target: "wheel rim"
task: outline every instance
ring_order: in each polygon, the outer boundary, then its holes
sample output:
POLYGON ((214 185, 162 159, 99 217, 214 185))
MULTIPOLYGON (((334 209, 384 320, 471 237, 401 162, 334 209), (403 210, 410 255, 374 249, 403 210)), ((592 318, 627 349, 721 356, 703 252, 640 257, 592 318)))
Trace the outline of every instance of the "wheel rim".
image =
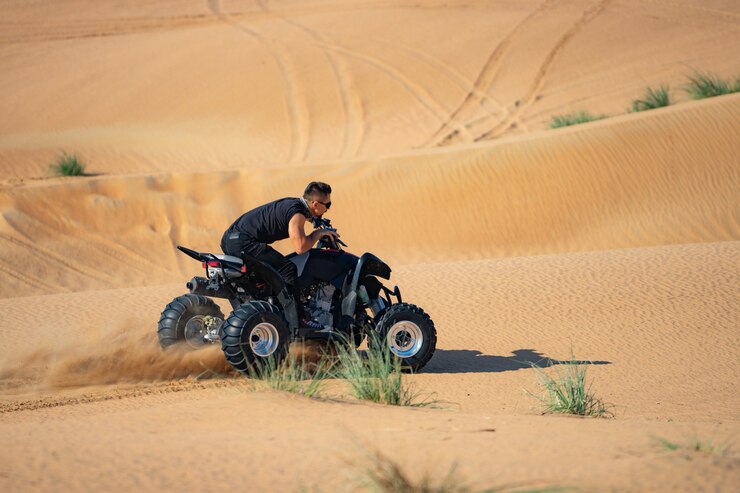
POLYGON ((424 340, 423 332, 418 325, 410 321, 401 321, 394 324, 389 330, 386 338, 388 346, 393 354, 401 358, 408 358, 417 354, 420 350, 424 340))
POLYGON ((276 351, 280 341, 278 330, 274 325, 266 322, 262 322, 254 327, 251 331, 249 337, 249 344, 254 354, 261 357, 268 357, 276 351))
POLYGON ((216 316, 206 315, 195 315, 187 322, 184 331, 184 338, 187 344, 194 348, 199 348, 207 344, 204 338, 210 332, 217 333, 221 324, 224 323, 222 319, 216 316))
POLYGON ((205 345, 204 337, 208 332, 208 327, 204 315, 195 315, 186 324, 184 331, 184 339, 188 345, 194 348, 199 348, 205 345))

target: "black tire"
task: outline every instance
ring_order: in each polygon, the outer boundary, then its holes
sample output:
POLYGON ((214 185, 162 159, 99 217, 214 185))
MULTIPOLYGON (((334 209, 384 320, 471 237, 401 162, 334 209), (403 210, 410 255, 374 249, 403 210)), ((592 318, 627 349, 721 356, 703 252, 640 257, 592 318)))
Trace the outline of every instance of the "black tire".
POLYGON ((247 376, 251 375, 250 370, 258 370, 268 362, 277 365, 286 357, 290 340, 290 332, 288 324, 281 310, 276 306, 264 301, 252 301, 241 305, 234 310, 222 326, 221 337, 222 349, 226 359, 234 369, 247 376), (256 342, 261 340, 258 334, 260 330, 272 331, 271 335, 274 339, 274 344, 269 342, 269 354, 259 354, 260 350, 255 351, 250 342, 251 337, 256 342), (266 329, 256 329, 259 324, 265 324, 266 329))
POLYGON ((376 328, 384 345, 401 359, 403 371, 416 372, 425 366, 433 355, 436 348, 437 336, 434 324, 430 317, 420 308, 414 305, 406 303, 398 303, 387 308, 378 319, 376 328), (398 332, 400 338, 406 333, 402 327, 395 325, 405 321, 411 322, 419 331, 421 338, 420 346, 407 357, 402 356, 391 349, 391 343, 388 336, 391 329, 398 332))
POLYGON ((161 348, 165 348, 185 341, 185 327, 188 321, 193 317, 197 315, 212 316, 217 317, 223 320, 224 316, 220 308, 214 301, 207 297, 188 293, 177 297, 164 308, 158 323, 158 337, 161 348))

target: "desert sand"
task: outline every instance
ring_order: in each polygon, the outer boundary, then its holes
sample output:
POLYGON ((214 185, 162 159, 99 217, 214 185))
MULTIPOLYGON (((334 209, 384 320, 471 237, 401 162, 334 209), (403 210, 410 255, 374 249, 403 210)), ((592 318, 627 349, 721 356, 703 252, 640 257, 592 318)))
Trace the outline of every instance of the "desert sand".
POLYGON ((740 94, 693 101, 680 89, 695 69, 732 79, 740 74, 740 5, 731 1, 339 1, 69 1, 57 2, 5 1, 0 30, 0 377, 0 489, 4 491, 228 491, 365 491, 364 471, 381 453, 414 479, 442 480, 454 467, 456 482, 475 489, 570 488, 577 491, 737 491, 740 486, 740 136, 740 94), (298 195, 309 180, 324 180, 333 186, 331 218, 354 254, 371 251, 389 263, 406 300, 422 306, 436 322, 439 348, 427 367, 406 379, 422 395, 440 401, 436 408, 402 408, 356 402, 341 381, 328 382, 324 400, 256 389, 229 369, 218 346, 194 352, 159 350, 155 330, 161 310, 201 268, 176 250, 175 245, 217 252, 222 231, 241 213, 273 198, 298 195), (553 375, 572 357, 588 363, 588 378, 596 395, 614 406, 611 420, 541 415, 535 363, 553 375), (647 112, 627 113, 630 101, 658 84, 669 84, 676 104, 647 112), (76 153, 87 165, 87 177, 52 177, 48 166, 61 151, 76 153), (610 116, 594 123, 548 130, 551 116, 581 110, 610 116), (685 445, 671 451, 660 440, 685 445))

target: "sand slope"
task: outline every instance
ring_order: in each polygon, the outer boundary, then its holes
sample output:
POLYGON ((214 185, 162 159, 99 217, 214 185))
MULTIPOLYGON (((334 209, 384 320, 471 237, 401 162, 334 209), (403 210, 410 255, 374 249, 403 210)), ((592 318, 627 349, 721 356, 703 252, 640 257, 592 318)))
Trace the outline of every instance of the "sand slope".
MULTIPOLYGON (((355 0, 37 2, 5 1, 0 30, 0 378, 0 491, 162 491, 364 491, 361 472, 385 454, 414 480, 426 475, 440 479, 457 464, 457 483, 479 488, 575 487, 578 491, 735 491, 740 483, 740 393, 740 303, 740 94, 690 102, 680 88, 694 68, 737 77, 740 7, 733 1, 540 0, 479 2, 355 0), (160 311, 202 268, 175 248, 176 244, 217 252, 221 233, 240 213, 268 200, 297 194, 314 178, 333 185, 331 218, 354 253, 371 251, 390 263, 405 300, 422 306, 436 322, 439 349, 424 371, 405 380, 421 393, 440 400, 441 409, 413 409, 364 404, 349 398, 346 382, 328 381, 323 401, 254 389, 249 380, 233 375, 218 346, 195 352, 159 350, 154 333, 160 311), (592 390, 612 406, 613 420, 540 416, 536 364, 555 375, 572 356, 587 365, 592 390), (661 83, 671 85, 676 105, 645 113, 625 114, 629 101, 661 83), (50 178, 47 165, 60 150, 80 153, 93 177, 50 178), (612 114, 613 118, 560 130, 545 130, 551 115, 578 110, 612 114), (671 451, 660 440, 680 445, 671 451)), ((291 349, 315 356, 316 348, 295 346, 291 349)))
POLYGON ((468 143, 543 129, 553 115, 579 110, 620 115, 647 85, 671 84, 675 100, 687 99, 680 89, 693 70, 715 71, 724 77, 735 77, 739 66, 731 54, 740 41, 740 7, 730 0, 692 1, 579 0, 566 2, 547 0, 465 2, 417 1, 228 1, 99 2, 94 6, 79 0, 52 3, 16 1, 5 2, 0 38, 0 168, 4 179, 48 176, 47 164, 62 150, 80 153, 92 172, 114 174, 138 172, 225 169, 367 157, 455 143, 468 143))
POLYGON ((102 177, 9 188, 0 191, 2 218, 0 225, 0 266, 10 280, 0 287, 2 296, 18 296, 48 292, 171 282, 194 275, 200 267, 173 247, 179 244, 208 251, 218 250, 221 232, 242 212, 265 201, 300 192, 310 179, 323 178, 335 187, 333 221, 354 252, 371 251, 393 263, 535 254, 737 239, 740 228, 738 139, 740 96, 729 96, 526 138, 431 153, 418 152, 395 158, 316 167, 280 168, 201 174, 171 173, 152 176, 102 177), (12 261, 22 254, 24 264, 12 261))
MULTIPOLYGON (((8 486, 41 491, 56 483, 64 489, 96 487, 100 473, 127 488, 181 487, 216 490, 244 477, 237 464, 243 452, 260 454, 262 466, 250 474, 251 485, 282 491, 296 491, 300 486, 347 487, 347 477, 360 477, 370 449, 383 451, 414 475, 441 474, 456 461, 462 477, 473 478, 476 485, 576 485, 586 489, 699 491, 709 486, 726 491, 739 478, 736 452, 724 456, 684 451, 668 452, 658 443, 660 438, 686 444, 694 437, 727 445, 740 430, 737 424, 739 404, 734 382, 740 371, 737 357, 738 242, 730 242, 408 266, 398 271, 396 280, 404 285, 406 298, 427 308, 438 326, 440 349, 426 371, 409 379, 420 390, 447 401, 444 410, 408 410, 335 402, 322 403, 275 394, 253 393, 242 380, 192 380, 207 368, 228 375, 217 347, 191 355, 161 353, 148 335, 161 303, 181 290, 170 286, 33 297, 2 301, 8 339, 0 411, 4 414, 0 430, 10 445, 2 451, 8 486), (558 361, 570 358, 571 349, 578 358, 590 360, 589 374, 599 395, 615 405, 616 420, 600 422, 538 417, 536 400, 525 392, 538 393, 532 362, 558 372, 558 361), (38 446, 57 452, 22 467, 38 446), (12 338, 23 325, 43 337, 12 338), (89 462, 74 451, 80 447, 97 460, 89 462), (185 460, 178 450, 199 451, 185 460), (26 473, 42 478, 29 484, 26 473), (471 285, 465 296, 457 295, 471 285)), ((343 386, 330 386, 330 396, 348 392, 343 386)))
MULTIPOLYGON (((405 300, 423 306, 438 325, 440 349, 424 372, 411 378, 423 388, 455 403, 462 411, 486 414, 531 413, 536 402, 525 395, 522 389, 536 390, 530 362, 548 366, 571 357, 594 362, 590 370, 602 395, 618 405, 619 418, 670 418, 674 420, 737 419, 740 404, 732 376, 740 373, 737 353, 739 242, 701 244, 404 266, 395 271, 392 281, 401 285, 405 300)), ((182 284, 1 299, 5 367, 20 369, 6 374, 3 382, 23 400, 28 388, 87 387, 103 384, 145 382, 201 374, 207 368, 225 369, 218 347, 193 360, 179 353, 161 354, 152 335, 160 311, 169 300, 186 291, 182 284), (25 329, 30 326, 38 336, 30 337, 25 329)), ((225 313, 229 312, 228 303, 221 303, 225 313)))

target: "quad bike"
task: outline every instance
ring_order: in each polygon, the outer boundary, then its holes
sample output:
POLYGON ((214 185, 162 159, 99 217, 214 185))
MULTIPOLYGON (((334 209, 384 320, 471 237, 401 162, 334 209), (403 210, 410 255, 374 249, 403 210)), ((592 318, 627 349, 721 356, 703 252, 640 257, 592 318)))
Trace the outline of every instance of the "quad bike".
MULTIPOLYGON (((420 307, 403 302, 399 288, 389 289, 377 278, 389 280, 391 268, 372 253, 366 253, 359 257, 343 250, 344 242, 326 235, 308 253, 287 255, 297 268, 298 277, 297 284, 305 311, 321 328, 300 327, 294 299, 281 276, 273 267, 248 255, 239 257, 199 252, 177 245, 179 250, 202 263, 207 277, 195 277, 186 284, 189 293, 176 297, 162 312, 158 327, 159 343, 164 348, 181 342, 195 348, 220 341, 226 359, 235 369, 244 374, 273 358, 278 362, 286 357, 290 341, 316 339, 327 341, 348 341, 358 347, 366 336, 375 335, 399 360, 404 371, 418 371, 430 360, 436 348, 436 329, 430 317, 420 307), (228 298, 233 310, 226 319, 220 308, 211 298, 228 298)), ((334 231, 328 219, 314 218, 314 227, 334 231)))

